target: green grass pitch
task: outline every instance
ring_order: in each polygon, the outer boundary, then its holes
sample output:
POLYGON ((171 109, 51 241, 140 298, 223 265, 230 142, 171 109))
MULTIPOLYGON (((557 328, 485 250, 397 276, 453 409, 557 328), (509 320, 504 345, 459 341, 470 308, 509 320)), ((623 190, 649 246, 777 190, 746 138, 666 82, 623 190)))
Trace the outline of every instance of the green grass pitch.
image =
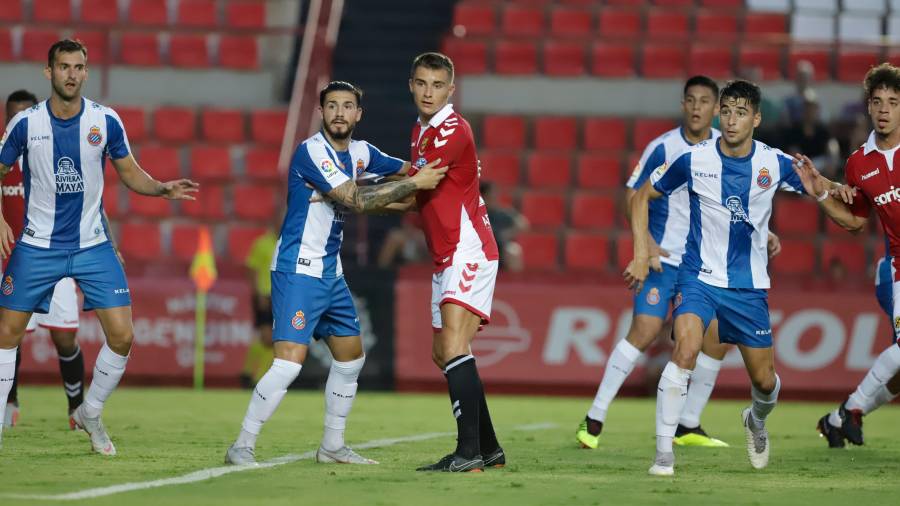
MULTIPOLYGON (((86 434, 67 431, 64 394, 61 388, 23 388, 20 394, 23 409, 20 426, 4 433, 0 461, 0 504, 191 505, 369 504, 374 505, 605 505, 650 504, 858 505, 899 504, 900 490, 897 475, 900 465, 900 406, 885 407, 865 419, 866 446, 830 451, 814 430, 817 419, 834 405, 782 401, 768 420, 773 445, 768 469, 753 471, 745 454, 739 413, 746 402, 713 401, 704 415, 704 429, 733 445, 727 449, 678 448, 675 478, 658 478, 645 475, 654 453, 654 399, 620 399, 613 403, 599 450, 578 449, 572 434, 589 406, 589 399, 490 395, 493 418, 510 463, 505 469, 461 475, 415 473, 414 467, 436 460, 453 448, 453 437, 444 435, 359 451, 382 462, 379 466, 318 465, 308 458, 275 467, 233 473, 199 482, 132 491, 83 500, 59 501, 51 496, 122 484, 170 478, 221 465, 225 449, 236 436, 250 393, 245 391, 212 390, 200 393, 182 389, 120 389, 109 401, 104 419, 120 454, 112 459, 92 454, 86 434)), ((349 422, 347 438, 352 447, 369 441, 455 431, 446 395, 413 395, 361 392, 349 422)), ((291 391, 263 431, 256 450, 260 462, 290 454, 299 455, 316 449, 321 433, 323 404, 321 392, 291 391)))

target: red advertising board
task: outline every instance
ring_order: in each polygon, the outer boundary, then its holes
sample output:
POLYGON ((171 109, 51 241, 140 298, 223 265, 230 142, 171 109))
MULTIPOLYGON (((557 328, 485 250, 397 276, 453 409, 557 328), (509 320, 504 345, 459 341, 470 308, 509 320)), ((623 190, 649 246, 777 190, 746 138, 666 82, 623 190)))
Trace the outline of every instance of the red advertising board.
MULTIPOLYGON (((564 391, 582 393, 593 392, 599 383, 607 359, 615 343, 626 335, 631 321, 631 293, 619 285, 573 283, 562 281, 544 280, 539 283, 501 280, 496 289, 491 322, 478 336, 473 345, 481 376, 488 384, 518 391, 564 391)), ((788 395, 832 396, 847 393, 858 383, 878 355, 890 342, 891 331, 888 320, 878 307, 871 292, 835 293, 812 293, 777 288, 770 291, 770 305, 777 369, 788 395)), ((442 375, 431 361, 430 280, 422 275, 398 280, 396 287, 396 308, 395 376, 398 387, 418 388, 444 382, 442 375)), ((733 349, 726 357, 716 391, 744 396, 750 386, 738 349, 733 349)), ((640 362, 624 386, 633 388, 643 381, 640 362)))

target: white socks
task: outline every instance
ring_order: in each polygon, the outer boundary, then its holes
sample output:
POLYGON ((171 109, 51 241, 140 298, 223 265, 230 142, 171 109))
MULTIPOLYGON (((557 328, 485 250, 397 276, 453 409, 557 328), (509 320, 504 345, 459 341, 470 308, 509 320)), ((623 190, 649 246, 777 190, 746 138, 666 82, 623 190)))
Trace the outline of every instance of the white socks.
POLYGON ((90 418, 95 418, 101 415, 105 403, 120 381, 125 371, 128 357, 117 354, 104 344, 99 353, 93 371, 93 379, 84 401, 84 414, 90 418))
POLYGON ((893 344, 882 352, 857 388, 849 397, 846 403, 847 410, 860 410, 866 413, 876 408, 874 399, 878 393, 880 387, 884 386, 900 369, 900 346, 893 344))
POLYGON ((681 414, 680 425, 690 428, 697 428, 700 424, 700 417, 713 391, 722 362, 700 352, 697 358, 695 367, 691 375, 691 379, 684 408, 681 414))
POLYGON ((670 361, 666 366, 661 376, 658 387, 656 417, 657 452, 672 453, 672 443, 677 427, 678 422, 686 401, 688 383, 691 376, 691 370, 679 368, 675 363, 670 361))
POLYGON ((5 419, 5 411, 9 393, 11 390, 15 374, 15 366, 17 347, 10 349, 0 349, 0 431, 3 431, 3 423, 5 419))
POLYGON ((609 406, 625 380, 631 372, 637 359, 641 356, 642 352, 626 340, 622 339, 618 343, 611 354, 606 366, 602 380, 587 416, 594 420, 604 422, 609 406))
POLYGON ((270 368, 257 384, 254 390, 242 425, 242 429, 235 443, 236 447, 255 447, 256 439, 260 432, 263 424, 271 417, 286 393, 287 389, 300 373, 302 366, 296 362, 275 358, 270 368))
POLYGON ((768 394, 764 394, 751 385, 751 395, 752 399, 751 408, 751 415, 750 420, 754 427, 758 429, 763 427, 766 419, 769 414, 774 408, 777 403, 778 395, 780 391, 781 385, 780 377, 776 374, 775 376, 776 380, 775 386, 772 392, 768 394))
POLYGON ((347 418, 352 408, 358 386, 357 380, 365 361, 365 356, 349 362, 339 362, 333 359, 325 387, 325 406, 324 433, 321 445, 324 449, 331 451, 337 451, 345 445, 344 436, 347 418))
POLYGON ((882 405, 890 403, 897 395, 890 392, 886 385, 882 385, 878 390, 872 400, 872 403, 863 410, 863 414, 866 415, 882 406, 882 405))

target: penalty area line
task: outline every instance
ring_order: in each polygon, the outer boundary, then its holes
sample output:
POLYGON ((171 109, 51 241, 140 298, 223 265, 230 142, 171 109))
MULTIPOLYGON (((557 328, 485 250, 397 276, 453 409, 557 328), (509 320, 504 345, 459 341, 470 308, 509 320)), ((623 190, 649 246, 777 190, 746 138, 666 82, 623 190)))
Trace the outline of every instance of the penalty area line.
MULTIPOLYGON (((178 476, 148 481, 126 483, 60 494, 0 494, 0 497, 25 500, 64 501, 97 498, 127 492, 194 483, 208 480, 233 473, 269 468, 304 460, 315 458, 315 450, 300 454, 289 454, 271 459, 256 465, 234 466, 222 466, 203 469, 178 476)), ((452 436, 456 433, 449 432, 433 432, 393 438, 377 439, 354 445, 354 449, 363 449, 382 448, 404 443, 424 441, 442 437, 452 436)), ((512 427, 516 431, 535 431, 552 429, 559 426, 554 423, 537 423, 512 427)))

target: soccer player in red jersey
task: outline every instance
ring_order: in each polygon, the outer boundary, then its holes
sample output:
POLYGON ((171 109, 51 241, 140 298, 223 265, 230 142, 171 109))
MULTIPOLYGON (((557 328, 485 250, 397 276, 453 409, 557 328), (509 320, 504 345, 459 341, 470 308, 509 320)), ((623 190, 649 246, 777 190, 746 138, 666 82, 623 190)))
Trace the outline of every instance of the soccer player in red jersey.
POLYGON ((831 182, 819 174, 809 158, 799 155, 795 165, 808 192, 819 196, 820 205, 833 221, 852 233, 863 231, 874 207, 889 243, 889 255, 892 259, 893 282, 892 287, 894 332, 891 345, 881 353, 858 387, 840 407, 819 419, 818 430, 828 439, 829 447, 844 447, 844 439, 856 445, 863 445, 862 417, 895 397, 897 393, 887 387, 897 385, 897 377, 900 372, 900 271, 898 261, 900 254, 900 158, 896 155, 900 149, 900 68, 885 63, 870 69, 864 80, 868 111, 874 128, 866 143, 850 156, 845 165, 846 186, 833 190, 831 182))
POLYGON ((434 190, 417 192, 416 203, 422 218, 424 232, 434 266, 431 303, 433 335, 432 360, 445 374, 458 431, 457 448, 436 463, 416 469, 420 471, 469 472, 505 465, 505 455, 497 440, 470 345, 480 327, 489 322, 499 256, 484 202, 479 191, 478 163, 472 131, 467 121, 448 102, 454 91, 454 65, 444 54, 430 52, 417 56, 413 62, 409 84, 419 116, 412 132, 411 174, 437 158, 450 167, 446 176, 434 190))

